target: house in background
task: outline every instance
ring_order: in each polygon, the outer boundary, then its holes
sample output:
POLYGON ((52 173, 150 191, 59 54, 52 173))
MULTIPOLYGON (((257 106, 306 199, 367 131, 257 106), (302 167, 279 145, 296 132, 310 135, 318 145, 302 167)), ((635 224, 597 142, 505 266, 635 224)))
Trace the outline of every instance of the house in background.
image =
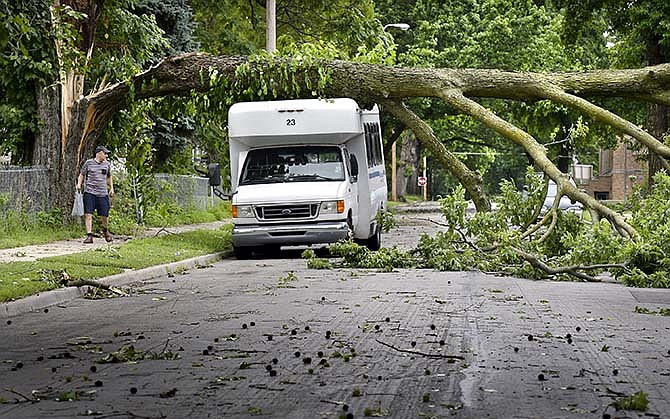
POLYGON ((641 153, 629 149, 626 141, 621 141, 615 150, 599 150, 599 176, 592 177, 592 165, 573 164, 573 177, 578 186, 596 199, 619 202, 623 202, 632 194, 634 186, 644 182, 648 171, 646 162, 640 159, 641 153))

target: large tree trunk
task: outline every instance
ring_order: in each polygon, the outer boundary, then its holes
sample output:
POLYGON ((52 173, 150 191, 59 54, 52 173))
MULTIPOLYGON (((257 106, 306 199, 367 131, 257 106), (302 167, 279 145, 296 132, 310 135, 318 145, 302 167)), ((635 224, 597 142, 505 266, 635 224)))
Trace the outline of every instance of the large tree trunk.
POLYGON ((55 85, 37 88, 36 95, 37 101, 37 113, 41 124, 41 128, 35 138, 33 153, 31 161, 34 166, 44 166, 48 168, 49 172, 49 199, 48 203, 53 207, 68 208, 62 204, 66 201, 59 196, 61 187, 59 178, 57 175, 60 170, 61 157, 62 152, 61 145, 61 134, 60 89, 55 85))
MULTIPOLYGON (((668 134, 668 118, 670 114, 669 107, 657 104, 650 104, 647 113, 647 122, 646 127, 650 134, 657 138, 662 140, 664 136, 668 134)), ((654 65, 666 62, 666 58, 661 46, 661 40, 658 36, 654 35, 647 39, 646 57, 648 65, 654 65)), ((651 192, 654 183, 653 178, 656 173, 666 166, 661 158, 650 147, 648 159, 648 191, 651 192)))

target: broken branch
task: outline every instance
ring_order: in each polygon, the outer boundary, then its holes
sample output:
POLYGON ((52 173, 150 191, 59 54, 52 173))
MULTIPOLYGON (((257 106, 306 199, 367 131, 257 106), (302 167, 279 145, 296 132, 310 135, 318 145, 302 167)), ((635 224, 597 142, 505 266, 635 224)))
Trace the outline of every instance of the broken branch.
POLYGON ((375 340, 382 345, 397 351, 400 352, 418 355, 430 358, 434 358, 451 359, 465 360, 464 356, 450 355, 436 354, 432 354, 416 351, 399 348, 393 345, 384 342, 378 339, 375 340))

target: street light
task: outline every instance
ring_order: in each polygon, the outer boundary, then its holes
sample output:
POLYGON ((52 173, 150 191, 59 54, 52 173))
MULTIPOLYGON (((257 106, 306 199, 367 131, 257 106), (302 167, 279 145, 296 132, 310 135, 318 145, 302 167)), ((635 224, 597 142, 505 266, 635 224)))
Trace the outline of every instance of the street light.
POLYGON ((399 29, 405 31, 409 29, 410 27, 410 25, 405 23, 390 23, 392 24, 388 24, 384 25, 383 30, 385 30, 390 27, 399 29))

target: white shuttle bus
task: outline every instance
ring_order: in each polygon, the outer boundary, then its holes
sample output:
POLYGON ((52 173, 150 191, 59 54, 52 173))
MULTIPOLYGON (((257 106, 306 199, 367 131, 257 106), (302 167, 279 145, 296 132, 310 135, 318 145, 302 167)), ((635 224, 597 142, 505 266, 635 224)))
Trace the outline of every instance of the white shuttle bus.
POLYGON ((378 107, 363 111, 353 99, 340 98, 237 103, 229 109, 229 137, 233 224, 232 239, 235 255, 241 259, 250 257, 254 251, 270 252, 278 250, 283 245, 306 245, 335 242, 352 237, 375 251, 381 246, 381 228, 377 223, 377 214, 387 208, 387 188, 378 107))

